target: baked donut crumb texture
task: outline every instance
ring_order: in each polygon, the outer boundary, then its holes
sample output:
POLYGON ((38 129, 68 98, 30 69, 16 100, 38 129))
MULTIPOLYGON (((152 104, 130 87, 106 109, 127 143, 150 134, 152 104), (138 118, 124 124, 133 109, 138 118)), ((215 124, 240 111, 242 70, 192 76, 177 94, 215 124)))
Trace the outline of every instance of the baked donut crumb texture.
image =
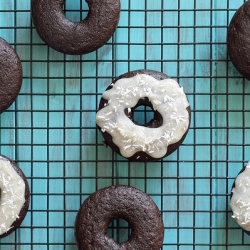
POLYGON ((136 250, 159 250, 162 245, 164 234, 164 228, 160 212, 153 200, 146 194, 140 190, 130 186, 120 185, 112 186, 101 189, 90 195, 81 206, 78 212, 75 223, 75 238, 79 249, 90 250, 98 249, 103 250, 138 249, 136 250), (131 228, 131 234, 126 242, 119 243, 117 242, 107 234, 108 225, 112 221, 119 218, 126 220, 131 228))
POLYGON ((15 51, 8 42, 1 38, 0 39, 0 66, 1 64, 0 71, 0 113, 4 112, 7 108, 8 109, 15 100, 19 93, 21 88, 22 82, 22 67, 21 62, 19 57, 15 51))
POLYGON ((41 39, 48 45, 54 49, 62 53, 76 55, 86 54, 96 50, 106 43, 114 33, 119 21, 120 13, 120 0, 87 0, 87 2, 89 9, 87 17, 80 22, 73 22, 66 17, 62 7, 66 0, 31 0, 31 14, 33 23, 41 39))
POLYGON ((249 44, 250 30, 249 31, 250 23, 250 1, 246 1, 235 13, 231 20, 228 28, 227 39, 227 45, 229 57, 233 64, 240 74, 249 80, 250 80, 250 48, 249 44))

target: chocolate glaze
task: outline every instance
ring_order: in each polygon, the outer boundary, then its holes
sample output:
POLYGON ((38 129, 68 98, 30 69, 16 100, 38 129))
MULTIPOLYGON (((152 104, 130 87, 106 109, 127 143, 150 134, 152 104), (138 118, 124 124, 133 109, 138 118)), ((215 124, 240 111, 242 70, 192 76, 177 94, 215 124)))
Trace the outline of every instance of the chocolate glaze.
MULTIPOLYGON (((143 162, 147 162, 156 161, 161 159, 171 154, 172 153, 181 145, 185 138, 188 132, 188 128, 186 132, 183 136, 179 141, 175 143, 168 146, 168 149, 166 155, 161 158, 154 158, 142 151, 136 153, 132 156, 128 158, 127 159, 131 161, 143 162), (139 158, 137 157, 140 156, 139 158)), ((133 77, 138 74, 146 74, 151 76, 158 80, 161 80, 170 78, 170 77, 163 73, 151 70, 136 70, 124 74, 120 76, 116 79, 113 82, 106 90, 111 89, 114 83, 115 84, 119 79, 124 78, 129 78, 133 77)), ((104 138, 104 145, 106 146, 110 146, 114 151, 120 155, 121 155, 119 148, 116 144, 113 143, 112 136, 107 132, 102 132, 100 128, 101 127, 98 127, 100 130, 104 138)), ((154 119, 153 119, 149 122, 148 123, 143 125, 144 126, 152 128, 156 128, 162 125, 162 118, 160 114, 156 111, 155 113, 154 111, 154 119)), ((147 98, 144 99, 140 99, 136 106, 132 108, 130 114, 125 110, 125 113, 134 123, 133 118, 134 111, 138 106, 143 105, 153 107, 147 98)), ((99 110, 105 107, 105 106, 108 102, 108 100, 101 98, 99 106, 99 110)), ((191 112, 190 105, 187 109, 187 110, 189 114, 189 124, 190 126, 191 112)))
POLYGON ((120 0, 86 0, 89 7, 89 11, 87 17, 80 22, 73 22, 66 18, 65 14, 62 9, 65 0, 32 0, 31 5, 31 14, 34 25, 39 35, 44 42, 57 51, 67 54, 85 54, 93 51, 99 48, 107 42, 114 32, 118 24, 120 12, 120 0))
POLYGON ((146 250, 159 250, 162 245, 164 234, 164 227, 162 221, 161 214, 153 200, 145 193, 133 187, 119 185, 117 186, 112 186, 101 189, 89 196, 84 202, 78 212, 75 223, 75 236, 77 245, 80 250, 93 250, 97 249, 104 250, 125 250, 129 249, 146 250), (108 226, 110 222, 118 218, 126 220, 128 222, 131 229, 131 234, 126 242, 118 243, 112 238, 107 235, 108 226))
POLYGON ((245 77, 250 81, 250 42, 249 44, 250 38, 250 29, 249 31, 250 23, 250 1, 246 1, 236 12, 231 20, 229 25, 227 37, 227 41, 228 53, 233 64, 238 71, 245 77))
POLYGON ((0 238, 3 238, 7 236, 17 229, 20 226, 26 215, 28 210, 30 199, 30 192, 28 183, 26 178, 24 174, 14 161, 7 157, 2 155, 0 155, 2 157, 6 159, 10 162, 12 166, 18 174, 23 180, 25 184, 25 202, 19 214, 19 216, 12 225, 12 227, 8 232, 1 235, 0 234, 0 238))
POLYGON ((1 113, 11 106, 11 105, 15 100, 19 93, 22 83, 22 69, 21 62, 18 56, 14 50, 10 45, 9 43, 4 40, 5 39, 0 38, 0 113, 1 113))

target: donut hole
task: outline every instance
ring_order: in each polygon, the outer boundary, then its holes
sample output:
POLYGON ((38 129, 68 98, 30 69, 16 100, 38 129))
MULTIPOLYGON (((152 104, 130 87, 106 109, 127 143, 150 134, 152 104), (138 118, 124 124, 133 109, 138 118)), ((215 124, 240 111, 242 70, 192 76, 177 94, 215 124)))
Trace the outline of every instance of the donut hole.
POLYGON ((154 116, 154 112, 152 108, 148 106, 140 105, 134 111, 134 117, 133 119, 134 123, 135 123, 142 126, 146 126, 151 120, 155 118, 154 116))
POLYGON ((149 98, 144 98, 146 99, 140 100, 139 101, 135 107, 131 108, 131 110, 127 109, 125 109, 125 113, 135 124, 146 127, 155 128, 160 127, 163 123, 163 118, 161 114, 156 110, 153 109, 152 105, 148 99, 149 98))
POLYGON ((117 242, 119 243, 126 242, 129 238, 131 234, 131 229, 128 222, 126 220, 119 218, 117 219, 115 219, 110 222, 108 228, 108 233, 107 231, 108 236, 112 238, 117 242))
POLYGON ((87 17, 89 9, 88 4, 87 5, 86 1, 74 0, 75 1, 70 0, 72 1, 65 1, 65 2, 62 8, 63 8, 65 15, 68 19, 74 22, 80 22, 87 17))

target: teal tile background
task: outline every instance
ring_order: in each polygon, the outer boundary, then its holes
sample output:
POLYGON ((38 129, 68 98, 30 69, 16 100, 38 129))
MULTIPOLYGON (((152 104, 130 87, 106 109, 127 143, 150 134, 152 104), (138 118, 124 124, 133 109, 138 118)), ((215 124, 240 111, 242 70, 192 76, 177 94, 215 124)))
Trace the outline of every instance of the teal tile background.
MULTIPOLYGON (((219 1, 215 0, 121 0, 121 13, 118 27, 112 38, 99 50, 86 55, 78 56, 64 55, 50 48, 41 40, 32 24, 30 13, 30 0, 9 0, 0 2, 0 36, 9 42, 16 50, 22 61, 23 69, 23 83, 21 91, 15 103, 0 116, 0 152, 16 161, 27 177, 31 191, 31 201, 28 213, 20 228, 14 233, 0 241, 0 249, 9 250, 15 249, 20 250, 75 250, 74 229, 75 216, 81 204, 90 194, 103 187, 113 184, 127 184, 139 188, 151 196, 161 210, 165 228, 162 250, 222 250, 249 249, 250 237, 243 233, 232 219, 229 204, 229 195, 234 178, 243 166, 249 161, 250 137, 250 84, 235 69, 227 55, 226 38, 228 25, 237 8, 243 4, 244 0, 219 1), (192 118, 190 130, 181 147, 171 155, 158 162, 150 163, 131 163, 102 145, 103 139, 95 124, 95 115, 102 93, 114 78, 125 72, 142 68, 157 70, 167 74, 179 82, 187 94, 192 108, 192 118)), ((87 3, 83 0, 66 0, 65 15, 73 21, 79 21, 87 16, 87 3)), ((126 222, 120 220, 113 223, 108 232, 121 241, 126 240, 128 233, 126 222)), ((146 116, 143 111, 138 114, 138 120, 146 116)))

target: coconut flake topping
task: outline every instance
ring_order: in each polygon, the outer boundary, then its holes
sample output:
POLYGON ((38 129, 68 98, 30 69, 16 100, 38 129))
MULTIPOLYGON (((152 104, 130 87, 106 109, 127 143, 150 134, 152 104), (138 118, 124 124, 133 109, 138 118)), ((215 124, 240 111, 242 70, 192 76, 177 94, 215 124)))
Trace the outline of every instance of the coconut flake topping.
POLYGON ((1 192, 0 201, 0 235, 10 230, 12 225, 18 217, 22 207, 25 202, 25 184, 22 178, 17 174, 10 161, 0 155, 0 188, 1 192))
POLYGON ((127 158, 140 151, 144 151, 153 158, 161 158, 166 154, 168 145, 178 142, 186 132, 189 126, 189 115, 187 109, 189 105, 187 98, 183 90, 175 80, 171 79, 157 80, 153 77, 146 74, 139 74, 130 78, 123 78, 117 81, 110 90, 104 91, 103 98, 109 101, 106 106, 97 112, 96 117, 96 122, 103 132, 107 131, 112 137, 113 142, 118 146, 122 155, 127 158), (124 111, 126 109, 131 113, 131 108, 135 107, 139 100, 147 97, 152 105, 154 110, 157 110, 161 115, 163 119, 163 124, 157 128, 149 128, 134 124, 126 115, 124 111))
POLYGON ((246 231, 250 231, 250 163, 249 161, 244 171, 237 176, 235 180, 235 186, 232 190, 233 195, 232 196, 230 201, 230 205, 233 213, 232 218, 234 218, 239 225, 246 231))

